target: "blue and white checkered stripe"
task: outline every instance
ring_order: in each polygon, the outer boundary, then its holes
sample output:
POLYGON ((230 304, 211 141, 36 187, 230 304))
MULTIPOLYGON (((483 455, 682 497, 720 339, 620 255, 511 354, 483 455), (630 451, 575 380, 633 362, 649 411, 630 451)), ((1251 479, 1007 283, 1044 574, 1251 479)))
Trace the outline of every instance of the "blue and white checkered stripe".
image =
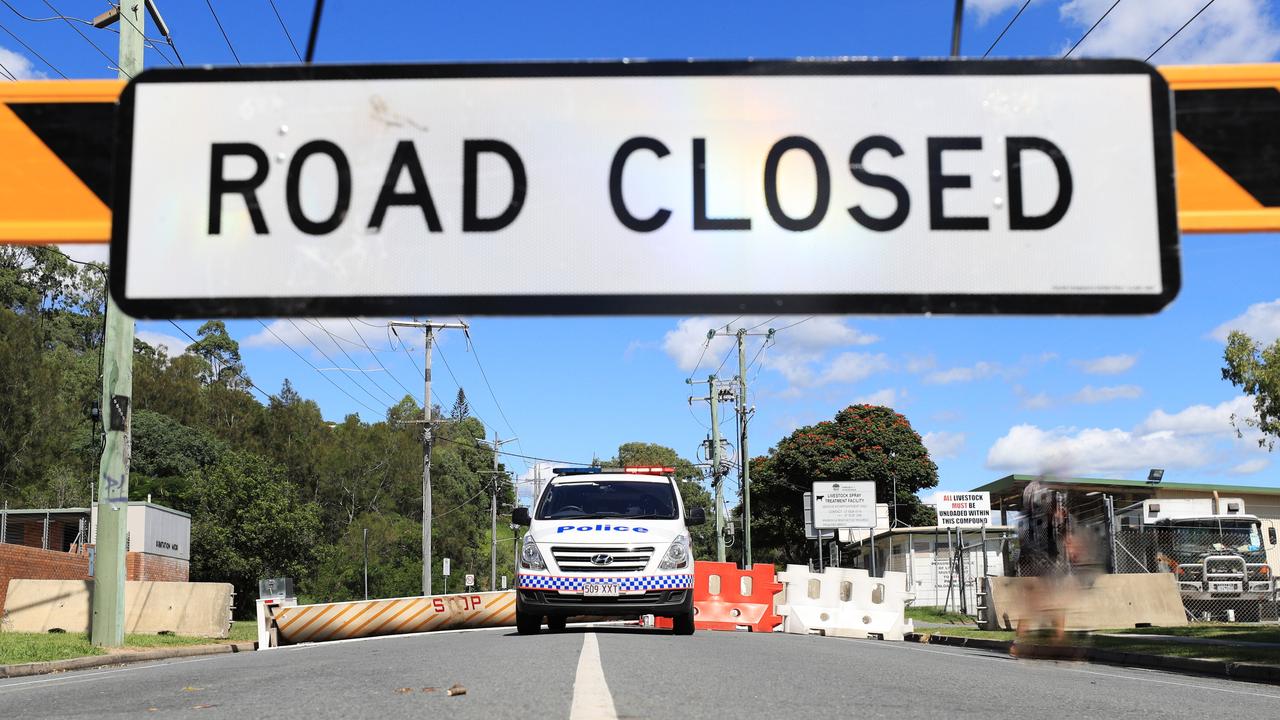
POLYGON ((691 589, 693 585, 693 575, 688 574, 610 577, 605 576, 575 577, 525 574, 518 574, 517 585, 520 589, 554 590, 567 593, 581 593, 583 583, 619 583, 621 592, 640 592, 664 590, 691 589))

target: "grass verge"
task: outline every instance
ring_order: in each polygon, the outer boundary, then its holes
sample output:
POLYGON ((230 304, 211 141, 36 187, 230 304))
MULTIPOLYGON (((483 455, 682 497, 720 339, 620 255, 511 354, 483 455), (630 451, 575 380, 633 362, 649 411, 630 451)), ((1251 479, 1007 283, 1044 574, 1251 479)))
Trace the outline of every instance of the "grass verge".
MULTIPOLYGON (((32 633, 0 632, 0 665, 53 661, 106 654, 109 650, 92 645, 86 633, 32 633)), ((227 639, 219 639, 166 635, 126 635, 124 650, 143 650, 167 647, 246 642, 256 639, 255 623, 251 621, 235 621, 227 639)))
POLYGON ((905 614, 908 619, 923 622, 973 626, 973 620, 969 616, 959 613, 945 611, 935 607, 906 607, 905 614))

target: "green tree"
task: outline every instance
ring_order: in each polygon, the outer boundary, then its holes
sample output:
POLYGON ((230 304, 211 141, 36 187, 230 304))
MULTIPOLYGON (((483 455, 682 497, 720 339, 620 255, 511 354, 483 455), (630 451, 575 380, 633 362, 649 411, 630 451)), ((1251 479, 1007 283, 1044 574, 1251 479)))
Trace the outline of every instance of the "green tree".
POLYGON ((1229 334, 1224 354, 1225 365, 1221 376, 1253 398, 1255 417, 1231 418, 1240 436, 1240 426, 1254 428, 1260 432, 1259 445, 1271 451, 1280 435, 1280 338, 1266 347, 1243 332, 1233 331, 1229 334))
POLYGON ((138 410, 133 416, 130 469, 130 494, 133 499, 142 499, 151 494, 153 501, 187 512, 190 505, 189 495, 191 475, 217 463, 226 450, 225 444, 208 432, 186 426, 167 416, 148 410, 138 410))
POLYGON ((421 594, 421 523, 390 513, 367 513, 356 517, 337 541, 320 549, 314 582, 309 583, 308 595, 321 603, 364 598, 364 531, 368 529, 368 584, 370 597, 403 597, 421 594))
POLYGON ((896 479, 898 518, 913 525, 931 525, 936 522, 933 511, 918 500, 917 491, 937 486, 937 469, 921 439, 904 416, 883 406, 855 405, 838 412, 834 420, 800 428, 779 442, 768 457, 752 459, 753 547, 756 560, 779 563, 803 561, 807 557, 803 521, 803 494, 811 489, 813 481, 874 481, 878 500, 892 504, 896 479))
POLYGON ((455 400, 450 412, 450 419, 456 422, 466 418, 470 416, 470 407, 464 390, 459 386, 455 400))
POLYGON ((231 451, 224 454, 216 464, 194 474, 191 480, 191 580, 196 581, 230 582, 235 586, 237 608, 247 613, 257 595, 257 583, 260 578, 288 576, 297 579, 301 593, 308 591, 320 526, 316 504, 302 501, 295 488, 286 481, 282 469, 265 458, 250 453, 231 451))

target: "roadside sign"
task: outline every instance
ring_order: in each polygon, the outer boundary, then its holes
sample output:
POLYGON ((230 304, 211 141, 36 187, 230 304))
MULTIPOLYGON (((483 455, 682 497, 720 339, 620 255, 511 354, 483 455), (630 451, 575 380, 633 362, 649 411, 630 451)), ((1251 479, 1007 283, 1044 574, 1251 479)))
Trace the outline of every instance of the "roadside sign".
POLYGON ((475 574, 466 574, 464 577, 465 580, 464 585, 467 587, 471 587, 475 585, 475 574))
POLYGON ((49 243, 53 242, 104 241, 109 238, 111 218, 112 149, 116 99, 124 85, 118 81, 77 81, 6 82, 0 89, 0 145, 3 149, 3 160, 0 164, 0 242, 49 243))
POLYGON ((805 530, 805 536, 807 540, 828 539, 836 537, 836 530, 818 530, 814 528, 812 520, 812 512, 813 508, 812 499, 812 493, 806 492, 803 498, 803 510, 805 530))
POLYGON ((393 313, 592 314, 771 312, 1127 313, 1156 311, 1173 299, 1180 284, 1168 86, 1150 65, 1124 60, 952 61, 948 60, 474 64, 402 66, 326 66, 149 70, 130 83, 120 98, 112 242, 112 293, 123 309, 139 318, 393 313), (705 273, 728 262, 732 272, 705 273))
POLYGON ((508 580, 506 575, 502 575, 500 578, 500 590, 507 590, 507 584, 508 580))
POLYGON ((989 525, 991 515, 990 492, 942 493, 936 508, 938 526, 969 528, 979 528, 989 525))
POLYGON ((445 557, 442 561, 442 574, 449 577, 451 569, 451 558, 445 557))
POLYGON ((813 525, 820 529, 865 528, 875 528, 877 523, 875 483, 870 481, 839 482, 819 481, 813 483, 812 490, 813 512, 813 525))

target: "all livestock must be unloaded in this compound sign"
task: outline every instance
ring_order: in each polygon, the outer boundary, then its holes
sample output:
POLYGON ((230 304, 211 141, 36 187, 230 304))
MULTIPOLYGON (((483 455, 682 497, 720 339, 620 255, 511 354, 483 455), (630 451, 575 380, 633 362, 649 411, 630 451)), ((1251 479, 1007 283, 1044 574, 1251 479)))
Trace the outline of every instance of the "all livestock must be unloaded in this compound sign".
POLYGON ((969 492, 967 493, 943 493, 937 505, 937 521, 939 526, 973 528, 983 527, 990 524, 990 492, 969 492))

